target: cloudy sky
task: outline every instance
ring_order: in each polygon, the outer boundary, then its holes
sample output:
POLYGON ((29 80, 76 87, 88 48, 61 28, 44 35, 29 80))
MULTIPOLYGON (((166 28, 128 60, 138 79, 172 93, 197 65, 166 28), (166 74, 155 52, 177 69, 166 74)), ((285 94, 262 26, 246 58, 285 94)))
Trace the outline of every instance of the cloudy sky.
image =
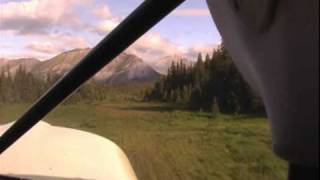
MULTIPOLYGON (((63 51, 79 48, 93 47, 133 10, 144 0, 0 0, 0 58, 11 58, 32 57, 44 60, 53 56, 63 51)), ((128 51, 148 60, 156 59, 165 56, 175 54, 184 54, 190 57, 194 56, 198 52, 212 52, 213 48, 222 40, 210 16, 205 0, 188 0, 176 10, 128 49, 128 51)))

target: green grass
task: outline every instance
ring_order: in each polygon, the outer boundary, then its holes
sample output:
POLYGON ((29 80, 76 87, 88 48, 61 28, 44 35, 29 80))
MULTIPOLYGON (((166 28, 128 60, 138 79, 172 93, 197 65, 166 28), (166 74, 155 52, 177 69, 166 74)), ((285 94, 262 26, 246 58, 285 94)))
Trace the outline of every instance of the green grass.
MULTIPOLYGON (((269 129, 265 118, 238 116, 220 115, 214 118, 209 114, 178 110, 165 104, 129 102, 113 102, 105 103, 69 105, 61 106, 49 115, 45 120, 51 124, 79 129, 96 133, 117 143, 125 152, 129 158, 138 177, 143 180, 207 180, 281 180, 286 178, 287 167, 286 163, 280 160, 272 153, 269 129)), ((23 104, 15 105, 0 105, 0 124, 16 119, 29 105, 23 104)))

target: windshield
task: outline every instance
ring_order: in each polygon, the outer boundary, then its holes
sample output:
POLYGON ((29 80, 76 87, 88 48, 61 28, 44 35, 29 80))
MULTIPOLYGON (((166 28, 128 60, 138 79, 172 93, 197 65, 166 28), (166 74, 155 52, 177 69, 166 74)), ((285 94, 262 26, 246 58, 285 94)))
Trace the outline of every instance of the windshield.
MULTIPOLYGON (((162 179, 283 179, 287 173, 286 163, 273 155, 271 148, 271 138, 263 102, 255 88, 251 89, 236 67, 215 25, 205 1, 185 2, 118 56, 109 63, 64 101, 52 113, 45 117, 11 147, 0 156, 0 174, 19 176, 29 179, 71 179, 75 177, 86 179, 111 179, 162 179), (34 176, 23 176, 30 173, 34 176)), ((93 0, 68 1, 32 0, 17 1, 3 0, 0 4, 0 110, 0 135, 6 131, 28 108, 60 79, 66 76, 71 69, 92 51, 96 44, 113 31, 130 13, 144 1, 140 0, 107 1, 93 0)), ((131 37, 130 30, 123 37, 131 37)), ((86 74, 88 70, 84 68, 81 74, 86 74)), ((100 62, 98 58, 90 61, 100 62)), ((68 84, 77 83, 76 79, 68 84)), ((64 94, 63 90, 56 94, 64 94)), ((115 51, 110 44, 111 51, 115 51)))

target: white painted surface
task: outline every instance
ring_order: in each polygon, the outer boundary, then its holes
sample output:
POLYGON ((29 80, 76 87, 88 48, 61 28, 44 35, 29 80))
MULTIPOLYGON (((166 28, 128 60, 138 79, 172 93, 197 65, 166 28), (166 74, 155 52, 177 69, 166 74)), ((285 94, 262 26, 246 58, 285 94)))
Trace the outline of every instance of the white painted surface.
MULTIPOLYGON (((136 176, 126 156, 118 146, 112 142, 102 137, 82 131, 59 127, 52 126, 45 122, 39 122, 37 125, 0 156, 0 174, 5 175, 22 175, 39 176, 66 178, 73 178, 107 180, 135 180, 136 176)), ((0 135, 8 128, 11 124, 0 126, 0 135)))

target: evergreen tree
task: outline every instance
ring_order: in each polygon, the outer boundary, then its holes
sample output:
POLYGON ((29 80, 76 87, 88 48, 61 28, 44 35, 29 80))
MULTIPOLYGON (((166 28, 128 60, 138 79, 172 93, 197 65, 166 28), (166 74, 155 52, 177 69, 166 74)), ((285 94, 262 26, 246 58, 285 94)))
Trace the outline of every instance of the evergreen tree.
MULTIPOLYGON (((25 67, 19 66, 15 73, 10 73, 8 66, 0 70, 0 103, 21 103, 19 102, 28 103, 32 102, 37 99, 55 83, 61 76, 54 74, 50 74, 44 78, 36 77, 31 73, 26 71, 25 67)), ((64 103, 71 103, 86 102, 90 103, 96 101, 102 101, 105 97, 105 92, 106 88, 102 85, 94 81, 90 81, 83 86, 70 96, 64 103)))
POLYGON ((253 93, 247 84, 243 79, 233 63, 231 58, 227 52, 225 47, 222 45, 216 49, 211 57, 207 54, 204 62, 201 53, 198 54, 197 60, 192 67, 187 67, 182 61, 178 63, 173 62, 168 71, 168 75, 155 84, 154 88, 150 92, 146 94, 147 99, 168 102, 185 102, 189 105, 190 109, 197 110, 202 110, 214 112, 233 113, 254 113, 263 111, 263 105, 261 99, 253 93))
POLYGON ((212 106, 211 111, 213 115, 214 116, 215 116, 219 115, 220 111, 219 105, 217 100, 215 97, 212 102, 212 106))

